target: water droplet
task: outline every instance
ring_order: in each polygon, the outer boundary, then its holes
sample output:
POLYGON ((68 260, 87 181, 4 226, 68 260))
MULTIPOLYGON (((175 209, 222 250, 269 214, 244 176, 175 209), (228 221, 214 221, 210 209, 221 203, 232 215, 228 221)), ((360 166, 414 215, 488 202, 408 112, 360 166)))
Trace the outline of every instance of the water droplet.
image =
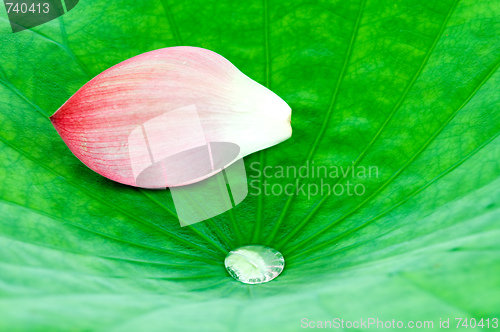
POLYGON ((274 279, 283 271, 285 263, 283 255, 278 251, 270 247, 259 245, 249 245, 247 246, 243 246, 229 252, 229 253, 225 259, 225 266, 230 275, 237 280, 243 283, 250 284, 256 284, 268 282, 274 279))

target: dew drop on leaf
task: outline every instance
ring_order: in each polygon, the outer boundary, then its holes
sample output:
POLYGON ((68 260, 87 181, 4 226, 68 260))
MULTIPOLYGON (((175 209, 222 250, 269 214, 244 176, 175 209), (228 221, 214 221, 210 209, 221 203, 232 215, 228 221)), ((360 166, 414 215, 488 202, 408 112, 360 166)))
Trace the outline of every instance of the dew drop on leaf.
POLYGON ((274 279, 283 271, 285 263, 283 255, 275 249, 270 247, 259 245, 250 245, 240 247, 229 252, 225 260, 225 266, 229 274, 238 281, 248 284, 258 284, 268 282, 274 279))

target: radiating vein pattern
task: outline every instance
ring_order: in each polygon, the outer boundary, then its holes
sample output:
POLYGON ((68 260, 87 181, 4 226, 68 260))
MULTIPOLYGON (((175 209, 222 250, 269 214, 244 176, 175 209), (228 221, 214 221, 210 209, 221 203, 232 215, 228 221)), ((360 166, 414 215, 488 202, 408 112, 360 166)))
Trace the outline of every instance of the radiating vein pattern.
POLYGON ((277 330, 299 331, 302 317, 315 317, 322 312, 335 312, 338 317, 353 317, 368 312, 384 319, 428 317, 436 322, 442 317, 497 317, 500 297, 498 253, 500 249, 500 91, 500 6, 493 0, 264 0, 245 3, 230 1, 168 1, 82 1, 60 19, 14 34, 7 19, 0 19, 0 331, 103 330, 177 330, 188 327, 195 331, 213 330, 256 331, 277 330), (228 59, 246 75, 273 90, 292 107, 292 139, 245 158, 249 193, 245 200, 229 212, 188 227, 180 227, 170 190, 141 190, 111 182, 85 167, 65 146, 47 118, 92 77, 126 59, 151 50, 184 44, 213 50, 228 59), (252 244, 268 245, 283 253, 286 263, 283 273, 265 285, 244 285, 232 279, 224 268, 225 253, 252 244))

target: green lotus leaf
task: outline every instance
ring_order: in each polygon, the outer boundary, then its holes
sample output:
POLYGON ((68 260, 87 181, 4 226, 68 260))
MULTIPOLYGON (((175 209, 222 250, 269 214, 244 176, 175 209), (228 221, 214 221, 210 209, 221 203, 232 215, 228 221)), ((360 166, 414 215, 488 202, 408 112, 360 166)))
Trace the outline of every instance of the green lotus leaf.
POLYGON ((500 318, 500 138, 500 70, 500 6, 492 0, 302 0, 243 2, 229 1, 182 1, 82 0, 68 13, 35 28, 13 33, 4 7, 0 6, 0 331, 302 331, 304 327, 337 318, 349 321, 372 318, 387 321, 429 321, 437 331, 441 320, 450 319, 450 328, 455 328, 459 318, 487 322, 500 318), (186 227, 180 227, 169 190, 145 190, 115 183, 91 171, 68 150, 48 119, 67 99, 94 76, 125 59, 155 49, 179 45, 203 47, 219 53, 250 77, 275 92, 292 107, 293 138, 245 158, 250 193, 242 203, 220 216, 186 227), (282 252, 286 262, 282 274, 266 284, 248 285, 236 281, 225 271, 224 260, 229 250, 248 244, 268 245, 282 252))

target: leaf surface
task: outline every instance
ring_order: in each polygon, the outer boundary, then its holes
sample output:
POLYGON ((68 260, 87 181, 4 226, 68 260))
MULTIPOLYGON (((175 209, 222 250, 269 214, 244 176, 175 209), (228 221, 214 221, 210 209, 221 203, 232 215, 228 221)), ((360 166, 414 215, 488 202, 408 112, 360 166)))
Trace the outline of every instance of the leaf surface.
POLYGON ((483 318, 500 317, 500 264, 498 259, 500 228, 500 111, 500 71, 500 7, 492 0, 428 0, 265 1, 241 4, 233 1, 97 1, 83 1, 62 17, 32 29, 12 34, 4 7, 0 8, 0 316, 0 329, 27 331, 87 330, 128 331, 300 331, 303 317, 311 321, 334 319, 431 320, 437 330, 440 318, 468 317, 483 318), (291 140, 245 158, 250 195, 231 212, 189 227, 180 228, 169 191, 142 190, 114 183, 89 170, 70 153, 47 118, 92 77, 123 60, 154 49, 186 44, 210 49, 226 57, 251 78, 269 87, 291 105, 293 133, 291 140), (286 262, 284 273, 271 283, 247 286, 232 279, 222 265, 227 251, 244 244, 267 244, 283 252, 286 262), (319 166, 356 170, 346 177, 312 176, 319 166), (279 177, 279 166, 293 170, 306 165, 312 174, 296 183, 295 176, 279 177), (338 187, 335 194, 310 192, 325 183, 338 187), (293 195, 271 193, 287 186, 293 195), (365 168, 372 176, 357 176, 365 168))

